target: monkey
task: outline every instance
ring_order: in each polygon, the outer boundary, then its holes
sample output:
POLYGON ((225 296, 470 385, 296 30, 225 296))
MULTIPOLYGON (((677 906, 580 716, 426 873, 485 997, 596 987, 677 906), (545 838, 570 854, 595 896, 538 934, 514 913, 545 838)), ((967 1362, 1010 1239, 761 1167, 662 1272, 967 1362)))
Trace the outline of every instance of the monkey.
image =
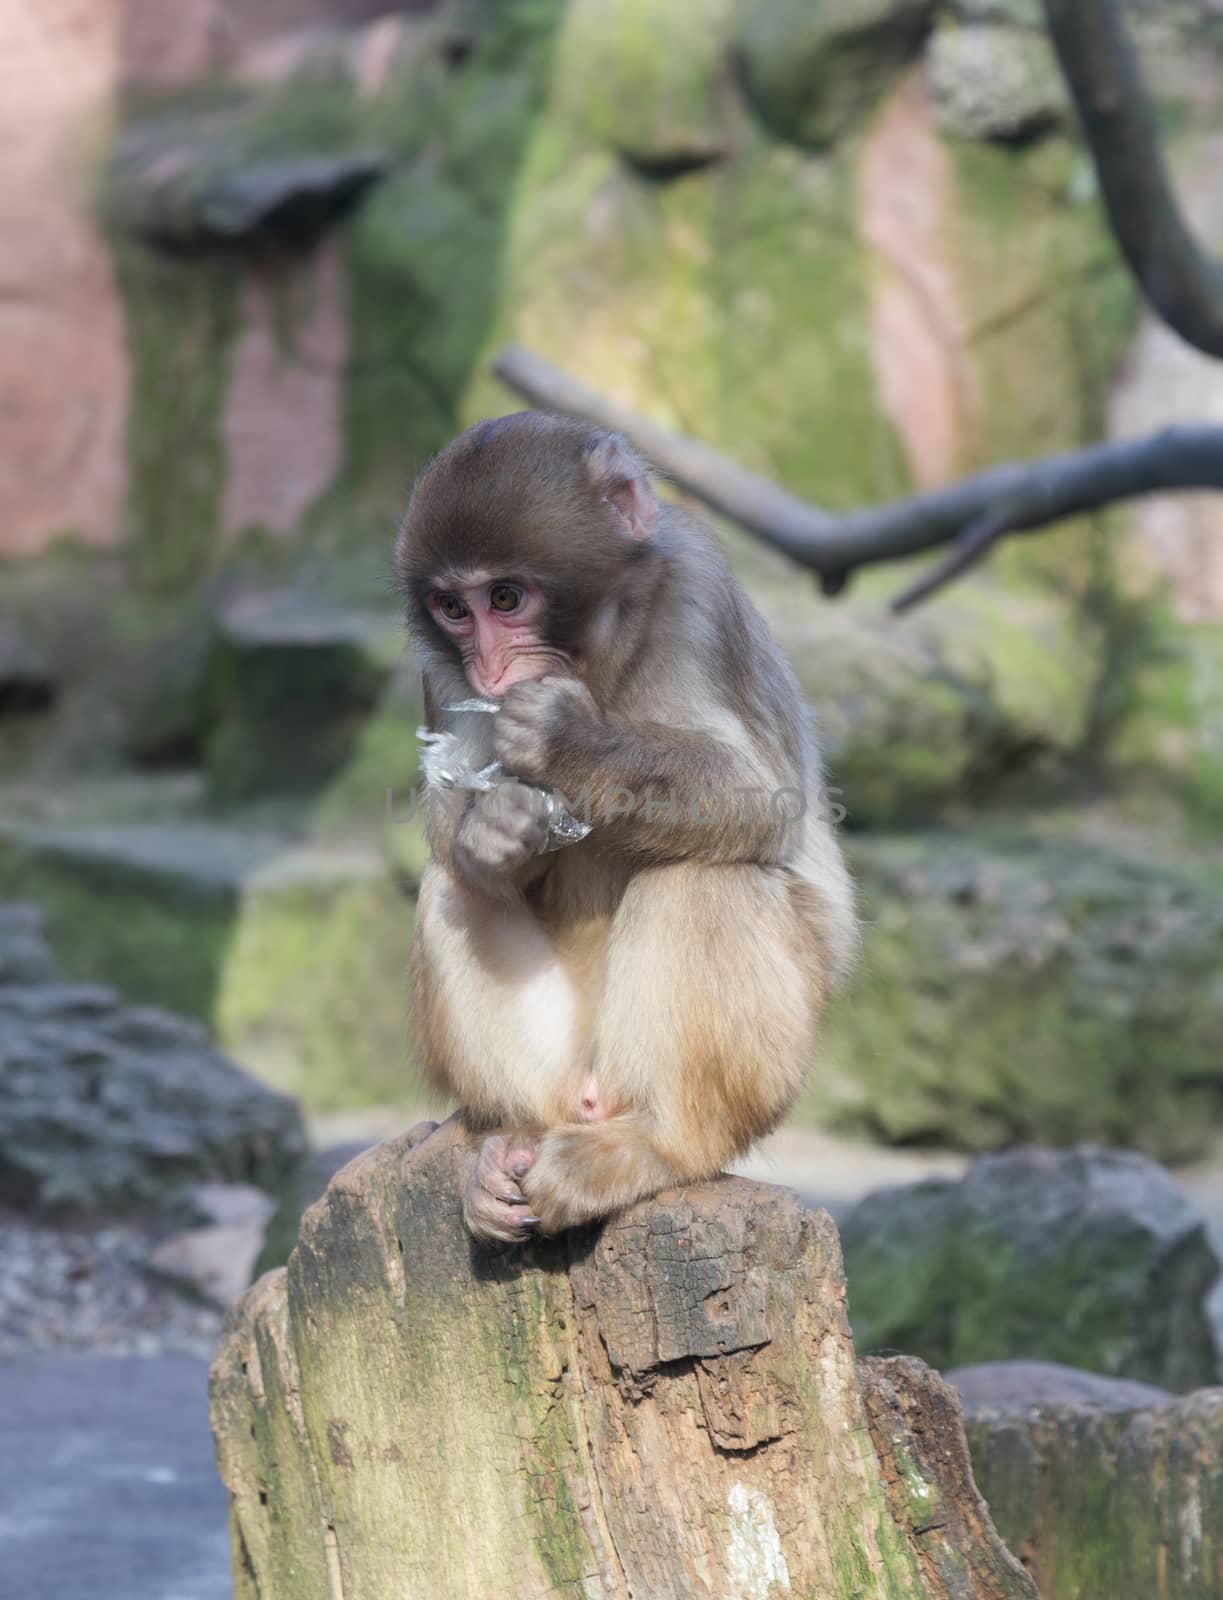
POLYGON ((429 790, 426 822, 431 858, 421 878, 410 967, 415 1039, 424 1072, 437 1089, 457 1099, 476 1152, 464 1201, 464 1220, 476 1239, 515 1243, 599 1219, 668 1187, 713 1177, 779 1123, 801 1089, 824 1002, 850 968, 858 939, 852 887, 834 834, 813 724, 792 672, 703 521, 656 495, 648 467, 621 435, 569 417, 532 410, 478 423, 445 447, 417 478, 398 537, 395 562, 422 675, 426 724, 434 732, 461 724, 477 761, 500 760, 504 781, 488 791, 429 790), (547 850, 551 789, 592 824, 582 841, 547 850), (449 710, 474 696, 492 698, 494 717, 449 710))

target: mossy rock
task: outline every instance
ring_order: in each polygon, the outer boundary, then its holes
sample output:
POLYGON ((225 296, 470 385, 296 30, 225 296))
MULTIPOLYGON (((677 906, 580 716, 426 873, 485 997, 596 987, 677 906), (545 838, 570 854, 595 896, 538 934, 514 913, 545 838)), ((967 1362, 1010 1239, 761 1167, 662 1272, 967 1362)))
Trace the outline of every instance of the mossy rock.
MULTIPOLYGON (((867 315, 866 256, 855 230, 852 162, 846 157, 825 162, 749 132, 733 160, 659 184, 633 170, 559 118, 542 120, 524 162, 503 265, 500 310, 491 345, 511 337, 672 426, 693 434, 796 490, 833 505, 855 504, 881 493, 903 492, 909 482, 895 434, 879 403, 870 352, 861 332, 867 315)), ((512 405, 503 387, 482 378, 465 395, 464 417, 496 414, 512 405)))
POLYGON ((313 1110, 413 1101, 421 1096, 411 1057, 406 971, 414 908, 378 850, 350 845, 299 845, 248 828, 186 821, 67 827, 5 823, 0 858, 4 891, 30 899, 44 908, 52 941, 68 976, 112 984, 133 999, 164 1006, 206 1023, 221 1045, 260 1079, 299 1098, 313 1110))
POLYGON ((556 73, 557 94, 595 143, 608 145, 643 169, 665 175, 703 164, 727 153, 732 132, 733 100, 727 51, 734 0, 693 0, 679 8, 667 0, 577 0, 566 17, 556 73))
POLYGON ((946 9, 958 18, 971 23, 994 23, 1043 31, 1045 24, 1042 0, 945 0, 946 9))
POLYGON ((229 256, 199 261, 153 251, 128 238, 114 237, 113 250, 128 320, 128 337, 133 369, 132 402, 127 431, 132 576, 142 589, 156 595, 177 595, 195 585, 214 565, 220 527, 225 468, 222 416, 238 322, 240 268, 229 256))
POLYGON ((735 43, 748 95, 763 124, 785 139, 808 146, 829 145, 846 132, 880 97, 902 67, 915 55, 933 16, 933 0, 741 0, 735 43))
POLYGON ((1013 27, 978 26, 940 28, 933 38, 928 56, 930 81, 941 127, 952 135, 967 139, 1007 143, 1028 140, 1057 129, 1069 116, 1070 100, 1050 43, 1042 36, 1013 27))
POLYGON ((1159 652, 1145 662, 1134 692, 1132 710, 1115 743, 1114 757, 1121 769, 1137 780, 1148 779, 1169 790, 1186 812, 1191 824, 1212 839, 1223 819, 1223 627, 1214 624, 1179 624, 1166 614, 1152 613, 1159 652))
POLYGON ((299 1108, 287 1097, 270 1091, 213 1050, 200 1025, 158 1009, 128 1005, 112 989, 63 981, 42 937, 42 919, 32 906, 4 903, 0 905, 0 1022, 6 1046, 0 1059, 0 1198, 24 1210, 81 1214, 188 1207, 187 1190, 204 1179, 251 1183, 274 1189, 296 1170, 306 1151, 299 1108))
POLYGON ((870 1194, 841 1221, 851 1321, 860 1352, 901 1349, 941 1368, 1020 1358, 1059 1362, 1180 1392, 1216 1381, 1218 1359, 1207 1301, 1220 1268, 1201 1213, 1154 1161, 1133 1152, 1083 1146, 1068 1150, 1018 1149, 977 1160, 959 1182, 939 1179, 870 1194))
POLYGON ((249 800, 263 793, 313 789, 339 773, 352 754, 361 730, 379 702, 403 643, 397 619, 337 609, 320 599, 284 592, 246 596, 230 604, 217 619, 204 685, 204 760, 212 798, 223 806, 249 800))
POLYGON ((760 595, 816 710, 829 773, 852 829, 895 828, 933 820, 1036 769, 1046 774, 1064 767, 1082 736, 1091 681, 1091 664, 1054 605, 1031 604, 1026 625, 989 585, 966 590, 942 611, 901 619, 866 601, 828 606, 809 593, 790 603, 760 595))
POLYGON ((1086 1137, 1136 1147, 1164 1159, 1187 1159, 1203 1151, 1223 1119, 1223 906, 1216 883, 1098 846, 1019 835, 960 834, 852 838, 850 851, 865 915, 865 948, 858 977, 829 1020, 806 1106, 814 1114, 889 1142, 942 1144, 982 1150, 1029 1138, 1059 1144, 1086 1137))

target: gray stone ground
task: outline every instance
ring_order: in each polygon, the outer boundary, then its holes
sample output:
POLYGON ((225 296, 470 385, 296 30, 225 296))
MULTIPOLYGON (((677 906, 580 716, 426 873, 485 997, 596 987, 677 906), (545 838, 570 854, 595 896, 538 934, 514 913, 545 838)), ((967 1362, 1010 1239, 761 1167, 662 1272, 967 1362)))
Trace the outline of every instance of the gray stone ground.
MULTIPOLYGON (((82 1321, 94 1318, 72 1300, 74 1242, 64 1246, 66 1271, 52 1275, 58 1286, 49 1313, 64 1323, 59 1335, 30 1326, 20 1338, 12 1321, 0 1362, 0 1540, 4 1570, 0 1592, 17 1600, 231 1600, 225 1497, 215 1473, 207 1416, 205 1362, 188 1352, 206 1332, 199 1308, 185 1307, 171 1315, 134 1290, 108 1289, 104 1272, 98 1290, 106 1317, 129 1293, 140 1321, 130 1342, 117 1337, 111 1348, 154 1351, 144 1355, 95 1353, 78 1348, 34 1349, 35 1343, 76 1344, 82 1321)), ((739 1169, 752 1177, 796 1188, 809 1204, 823 1204, 837 1217, 871 1188, 963 1171, 965 1160, 957 1155, 888 1151, 795 1129, 776 1136, 739 1169)), ((1217 1245, 1223 1245, 1223 1158, 1177 1175, 1207 1214, 1217 1245)), ((323 1143, 337 1138, 380 1137, 396 1129, 378 1122, 361 1129, 347 1122, 314 1130, 323 1143)), ((112 1254, 115 1271, 128 1241, 117 1238, 112 1254)), ((33 1241, 22 1239, 22 1259, 33 1241)))

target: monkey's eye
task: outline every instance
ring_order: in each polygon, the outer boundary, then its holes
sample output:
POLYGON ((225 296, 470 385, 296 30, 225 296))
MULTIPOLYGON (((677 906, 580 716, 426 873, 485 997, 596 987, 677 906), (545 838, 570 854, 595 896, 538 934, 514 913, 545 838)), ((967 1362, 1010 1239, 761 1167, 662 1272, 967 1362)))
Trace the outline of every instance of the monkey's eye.
POLYGON ((460 621, 468 615, 468 608, 459 598, 451 594, 444 594, 437 597, 436 602, 437 608, 446 619, 455 622, 460 621))
POLYGON ((518 586, 506 583, 492 585, 489 596, 490 607, 494 610, 502 613, 515 611, 522 602, 523 592, 518 586))

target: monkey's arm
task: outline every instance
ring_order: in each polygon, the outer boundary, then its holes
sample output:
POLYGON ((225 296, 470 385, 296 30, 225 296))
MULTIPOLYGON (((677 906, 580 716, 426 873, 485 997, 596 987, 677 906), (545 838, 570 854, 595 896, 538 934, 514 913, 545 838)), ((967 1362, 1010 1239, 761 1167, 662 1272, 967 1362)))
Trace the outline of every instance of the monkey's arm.
POLYGON ((605 716, 577 680, 550 678, 512 689, 500 712, 496 733, 498 754, 507 770, 529 782, 547 784, 561 791, 578 817, 595 825, 601 838, 650 861, 700 860, 712 863, 782 863, 790 857, 807 798, 795 776, 770 772, 764 762, 708 732, 605 716))
POLYGON ((434 859, 469 887, 487 898, 501 900, 514 899, 546 868, 547 860, 539 854, 546 838, 549 812, 546 798, 537 790, 512 781, 475 794, 456 789, 429 792, 426 833, 434 859))

